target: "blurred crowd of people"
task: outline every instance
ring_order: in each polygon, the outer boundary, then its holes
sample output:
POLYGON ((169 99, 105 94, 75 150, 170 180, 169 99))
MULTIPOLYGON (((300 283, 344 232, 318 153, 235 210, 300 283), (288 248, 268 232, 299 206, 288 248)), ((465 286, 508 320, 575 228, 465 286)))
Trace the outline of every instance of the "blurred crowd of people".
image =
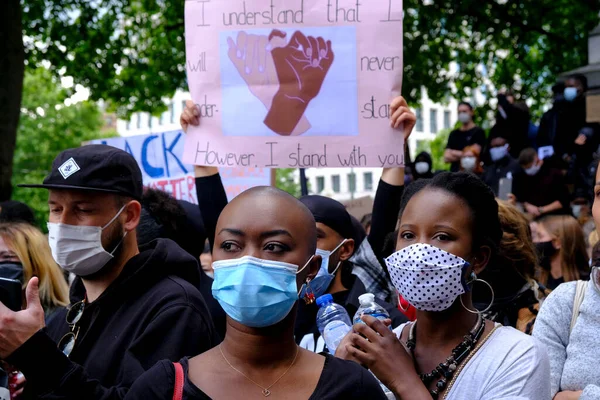
MULTIPOLYGON (((586 81, 574 76, 556 94, 554 107, 545 115, 536 136, 532 134, 527 108, 509 93, 499 96, 497 121, 489 136, 474 123, 472 105, 459 103, 460 128, 451 133, 444 157, 452 172, 434 172, 430 154, 418 154, 409 168, 384 168, 371 213, 359 222, 338 201, 318 195, 296 198, 273 187, 250 188, 229 203, 217 168, 195 167, 198 205, 176 200, 164 192, 143 187, 140 167, 128 153, 105 145, 89 145, 59 153, 45 182, 28 187, 49 190, 48 238, 37 228, 30 208, 18 202, 0 203, 0 277, 19 282, 23 300, 20 312, 0 304, 0 358, 14 399, 231 399, 235 398, 344 399, 600 399, 600 379, 594 333, 600 326, 596 309, 600 302, 600 255, 592 209, 600 206, 593 159, 599 130, 578 117, 586 81), (334 350, 322 336, 318 299, 328 299, 352 316, 360 312, 366 295, 371 293, 385 316, 362 315, 334 350)), ((392 126, 403 125, 406 140, 417 120, 401 96, 391 101, 392 126)), ((198 107, 189 101, 180 119, 183 130, 201 123, 198 107)))

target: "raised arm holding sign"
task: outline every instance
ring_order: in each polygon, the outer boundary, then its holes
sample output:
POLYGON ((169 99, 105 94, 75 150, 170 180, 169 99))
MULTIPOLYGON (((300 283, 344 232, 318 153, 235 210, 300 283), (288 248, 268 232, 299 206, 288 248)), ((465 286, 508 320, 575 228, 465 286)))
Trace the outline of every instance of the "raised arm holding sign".
POLYGON ((186 139, 184 161, 197 165, 289 168, 318 167, 390 167, 404 165, 403 135, 395 134, 387 121, 391 117, 389 102, 400 93, 402 70, 402 0, 373 0, 368 7, 356 0, 323 1, 319 0, 233 0, 225 2, 191 0, 186 2, 186 47, 189 85, 193 100, 198 104, 203 122, 202 126, 192 126, 186 139), (199 59, 203 59, 202 68, 195 68, 199 59))

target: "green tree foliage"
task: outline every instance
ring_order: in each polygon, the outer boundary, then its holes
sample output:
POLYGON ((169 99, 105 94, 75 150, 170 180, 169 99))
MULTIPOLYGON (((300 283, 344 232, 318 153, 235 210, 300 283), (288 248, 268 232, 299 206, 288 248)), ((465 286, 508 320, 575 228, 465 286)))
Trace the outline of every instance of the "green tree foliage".
POLYGON ((150 111, 156 113, 166 110, 163 99, 172 96, 177 88, 186 89, 184 30, 184 0, 22 0, 24 16, 24 32, 27 38, 26 53, 28 62, 37 64, 45 60, 49 61, 54 72, 73 76, 76 82, 90 89, 93 99, 110 100, 121 116, 137 111, 150 111))
MULTIPOLYGON (((72 94, 62 87, 49 71, 43 68, 26 71, 23 93, 22 111, 13 166, 14 171, 12 179, 13 185, 22 184, 41 183, 50 170, 53 160, 59 152, 65 149, 79 146, 85 141, 109 136, 110 133, 99 131, 103 124, 101 112, 94 102, 81 102, 67 106, 64 101, 72 94)), ((27 204, 34 209, 38 221, 45 230, 43 222, 48 218, 47 194, 45 190, 21 188, 14 187, 13 198, 27 204)))
MULTIPOLYGON (((547 100, 548 90, 558 73, 587 64, 587 34, 598 24, 599 0, 583 0, 405 0, 404 43, 405 64, 403 89, 406 97, 415 104, 420 98, 420 87, 425 87, 432 101, 442 101, 452 95, 457 98, 468 96, 472 88, 479 88, 489 94, 491 84, 497 87, 516 87, 523 95, 542 102, 547 100), (459 68, 451 73, 453 61, 459 68)), ((22 0, 24 31, 27 36, 26 49, 28 62, 36 64, 44 60, 50 61, 55 72, 74 76, 77 82, 91 89, 93 98, 111 100, 122 115, 135 111, 164 111, 163 98, 171 96, 177 88, 185 89, 184 0, 22 0)))
POLYGON ((406 64, 404 74, 404 92, 412 99, 418 95, 420 87, 425 87, 430 98, 437 102, 450 94, 459 99, 469 95, 472 88, 480 88, 484 94, 491 94, 490 86, 514 88, 522 95, 534 100, 534 109, 549 98, 549 88, 555 81, 558 74, 587 64, 587 35, 599 22, 600 1, 594 0, 491 0, 487 1, 419 0, 405 0, 405 27, 404 50, 406 64), (448 73, 452 62, 456 62, 458 69, 454 75, 448 73))
POLYGON ((295 173, 297 170, 293 168, 288 168, 284 169, 276 169, 276 187, 296 197, 301 197, 301 188, 299 183, 295 179, 295 173))
POLYGON ((429 140, 419 141, 417 144, 417 150, 415 156, 421 152, 425 151, 431 154, 433 162, 433 171, 445 171, 449 170, 449 164, 446 164, 443 159, 443 155, 446 147, 449 135, 451 131, 450 129, 446 129, 439 131, 434 140, 427 141, 429 140))

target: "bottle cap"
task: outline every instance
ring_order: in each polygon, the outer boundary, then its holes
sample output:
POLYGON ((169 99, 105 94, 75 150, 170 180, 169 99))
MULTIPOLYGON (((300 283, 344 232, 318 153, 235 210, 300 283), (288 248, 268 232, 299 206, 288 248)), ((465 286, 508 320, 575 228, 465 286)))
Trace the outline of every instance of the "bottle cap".
POLYGON ((358 299, 361 305, 372 303, 373 303, 375 298, 373 293, 366 293, 358 297, 358 299))
POLYGON ((333 302, 333 298, 331 294, 326 294, 321 296, 316 299, 317 306, 321 307, 321 306, 325 304, 331 303, 333 302))

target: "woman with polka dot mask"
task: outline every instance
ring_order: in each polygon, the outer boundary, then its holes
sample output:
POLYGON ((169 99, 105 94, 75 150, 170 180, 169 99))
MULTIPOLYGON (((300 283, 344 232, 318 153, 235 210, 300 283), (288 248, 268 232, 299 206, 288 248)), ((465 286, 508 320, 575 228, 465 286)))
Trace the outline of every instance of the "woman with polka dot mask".
POLYGON ((492 192, 481 180, 471 174, 459 173, 444 173, 429 180, 419 181, 408 187, 402 200, 396 252, 386 260, 393 283, 399 292, 417 308, 417 321, 398 327, 392 334, 381 322, 368 317, 362 317, 366 324, 356 325, 338 348, 336 356, 357 361, 370 369, 398 398, 423 399, 550 399, 549 366, 545 351, 534 339, 510 327, 504 327, 484 320, 472 304, 471 291, 473 284, 480 284, 476 277, 495 255, 502 233, 498 216, 498 207, 492 192))

